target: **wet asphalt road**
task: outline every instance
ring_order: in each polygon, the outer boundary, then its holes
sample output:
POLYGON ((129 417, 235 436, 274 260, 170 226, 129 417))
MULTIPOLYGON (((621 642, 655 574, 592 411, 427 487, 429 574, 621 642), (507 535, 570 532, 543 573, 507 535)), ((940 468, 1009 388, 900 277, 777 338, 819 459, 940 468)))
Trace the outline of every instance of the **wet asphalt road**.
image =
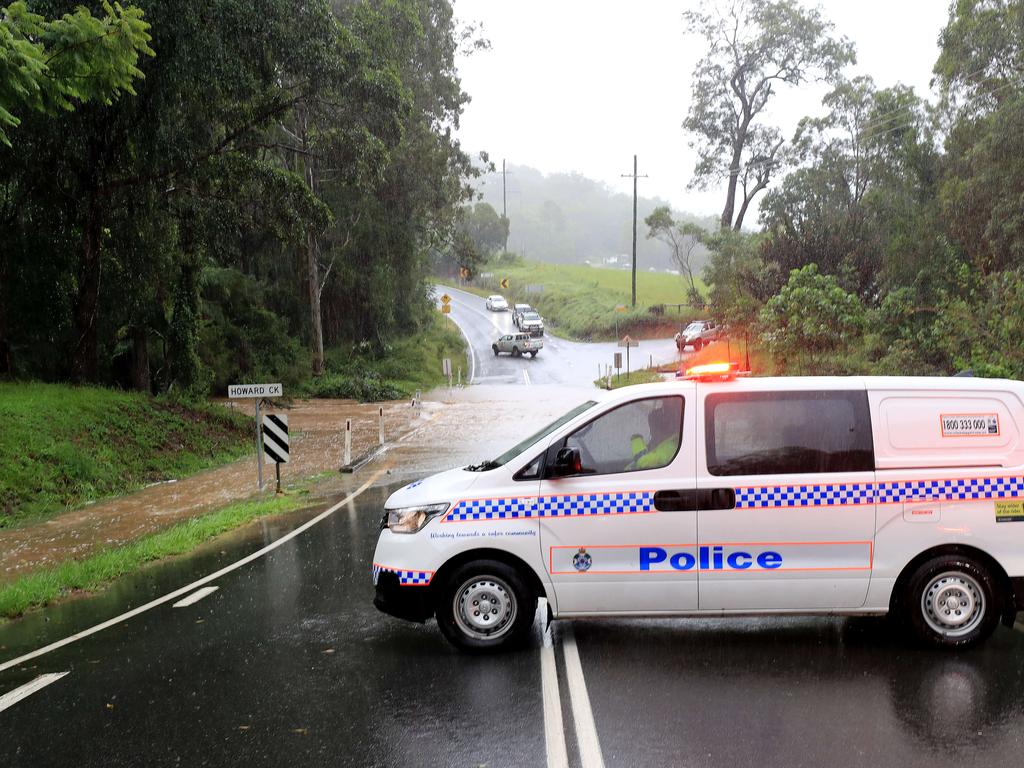
MULTIPOLYGON (((462 328, 474 352, 474 384, 555 385, 590 386, 604 366, 612 365, 615 351, 623 353, 622 375, 626 373, 625 349, 613 342, 593 343, 578 343, 547 334, 544 338, 544 347, 536 358, 514 358, 509 355, 494 356, 491 346, 499 336, 517 331, 512 322, 511 312, 494 312, 487 310, 484 298, 446 286, 437 286, 435 292, 438 298, 446 292, 451 298, 451 318, 462 328)), ((655 364, 681 360, 671 339, 642 341, 630 350, 631 371, 647 367, 652 360, 655 364)))
MULTIPOLYGON (((100 596, 75 600, 0 627, 0 663, 96 624, 195 580, 271 543, 387 466, 378 483, 317 525, 266 555, 216 580, 217 592, 184 609, 166 604, 0 674, 0 697, 48 672, 68 675, 0 712, 0 767, 43 766, 542 766, 549 762, 547 735, 557 723, 545 717, 542 664, 545 639, 539 618, 527 649, 483 659, 458 654, 445 642, 433 624, 413 625, 377 613, 372 604, 371 561, 382 504, 392 490, 426 473, 479 460, 577 401, 581 393, 558 388, 473 387, 438 416, 453 422, 429 439, 403 442, 354 478, 338 479, 334 494, 308 513, 267 520, 184 557, 148 569, 100 596), (506 411, 530 415, 495 433, 506 411), (498 401, 516 398, 504 411, 498 401)), ((578 621, 553 623, 550 635, 569 766, 582 766, 587 728, 580 712, 592 711, 600 756, 606 766, 1019 766, 1024 758, 1024 633, 1001 627, 987 646, 963 653, 926 652, 909 647, 883 619, 779 619, 578 621), (566 651, 569 625, 578 646, 588 707, 575 706, 566 651)))

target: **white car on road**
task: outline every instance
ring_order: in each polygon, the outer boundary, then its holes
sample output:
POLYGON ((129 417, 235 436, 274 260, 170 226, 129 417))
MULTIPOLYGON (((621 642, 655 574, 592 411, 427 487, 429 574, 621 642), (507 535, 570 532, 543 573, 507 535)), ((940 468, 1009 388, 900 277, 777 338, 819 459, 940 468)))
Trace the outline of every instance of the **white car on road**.
POLYGON ((486 308, 491 311, 508 311, 508 304, 504 297, 500 295, 492 295, 487 298, 486 303, 486 308))

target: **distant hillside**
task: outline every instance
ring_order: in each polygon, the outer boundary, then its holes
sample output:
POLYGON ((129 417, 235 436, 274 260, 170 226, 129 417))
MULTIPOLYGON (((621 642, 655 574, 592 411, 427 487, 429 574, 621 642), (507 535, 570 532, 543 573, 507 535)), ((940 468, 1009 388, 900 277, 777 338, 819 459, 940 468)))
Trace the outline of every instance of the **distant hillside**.
MULTIPOLYGON (((508 211, 510 222, 509 249, 530 259, 553 263, 611 265, 608 260, 618 258, 621 263, 628 264, 631 255, 632 223, 632 196, 609 190, 605 184, 576 174, 545 174, 529 166, 507 165, 508 211)), ((673 268, 667 246, 647 238, 643 219, 659 206, 669 205, 664 199, 640 197, 638 201, 638 268, 645 271, 652 267, 661 270, 673 268)), ((488 202, 500 213, 502 209, 502 179, 500 172, 483 175, 476 183, 484 201, 488 202)), ((675 218, 695 222, 709 229, 717 226, 716 219, 673 211, 675 218)), ((698 273, 703 266, 706 253, 702 251, 696 258, 698 273)))

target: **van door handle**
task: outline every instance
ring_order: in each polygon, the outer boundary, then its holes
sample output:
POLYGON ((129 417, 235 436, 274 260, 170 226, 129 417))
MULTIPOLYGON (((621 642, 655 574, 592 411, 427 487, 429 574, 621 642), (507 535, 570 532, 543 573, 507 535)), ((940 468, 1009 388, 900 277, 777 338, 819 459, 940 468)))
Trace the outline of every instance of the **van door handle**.
POLYGON ((697 511, 697 489, 682 489, 680 490, 660 490, 655 493, 653 499, 655 509, 662 512, 697 511))
POLYGON ((735 508, 736 496, 734 488, 716 488, 714 489, 701 489, 698 493, 697 501, 699 510, 729 510, 735 508))

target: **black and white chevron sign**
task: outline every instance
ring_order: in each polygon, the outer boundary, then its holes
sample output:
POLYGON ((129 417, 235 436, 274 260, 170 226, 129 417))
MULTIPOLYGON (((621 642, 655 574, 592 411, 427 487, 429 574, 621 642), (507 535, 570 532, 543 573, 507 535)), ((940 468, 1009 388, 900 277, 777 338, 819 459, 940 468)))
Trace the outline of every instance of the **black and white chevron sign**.
POLYGON ((263 449, 265 461, 269 463, 287 463, 289 459, 289 440, 288 419, 287 415, 265 414, 262 420, 262 429, 263 449))

